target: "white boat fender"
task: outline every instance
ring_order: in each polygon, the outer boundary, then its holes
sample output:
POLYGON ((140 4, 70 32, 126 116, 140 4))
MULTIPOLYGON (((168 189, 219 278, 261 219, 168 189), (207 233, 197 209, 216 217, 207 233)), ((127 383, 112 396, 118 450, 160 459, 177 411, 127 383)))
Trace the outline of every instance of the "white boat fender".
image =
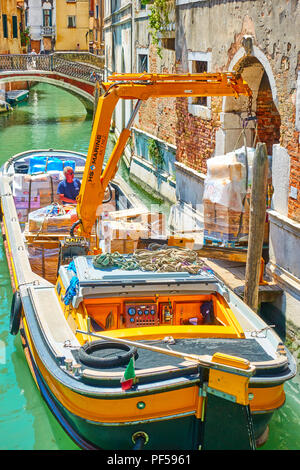
POLYGON ((22 310, 22 303, 20 293, 19 291, 16 291, 13 295, 11 307, 10 318, 10 334, 15 335, 19 332, 20 323, 22 310))

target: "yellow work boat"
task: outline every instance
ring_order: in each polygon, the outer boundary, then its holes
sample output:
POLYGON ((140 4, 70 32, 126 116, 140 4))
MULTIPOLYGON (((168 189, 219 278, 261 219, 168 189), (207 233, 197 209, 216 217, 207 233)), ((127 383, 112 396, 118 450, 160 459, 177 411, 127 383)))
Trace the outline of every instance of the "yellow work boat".
POLYGON ((140 101, 151 96, 172 96, 249 93, 249 87, 231 74, 191 74, 180 76, 146 76, 112 76, 111 82, 102 85, 106 91, 99 99, 89 151, 83 168, 81 157, 73 154, 75 174, 83 173, 75 217, 71 207, 61 215, 57 204, 48 204, 54 212, 42 212, 43 220, 38 223, 41 208, 27 207, 27 221, 20 223, 16 205, 20 202, 14 192, 20 181, 27 180, 31 192, 40 175, 53 182, 48 165, 50 156, 62 161, 70 160, 71 155, 63 152, 38 151, 39 156, 46 158, 46 167, 35 174, 26 173, 26 165, 30 168, 32 153, 25 153, 11 159, 2 169, 0 184, 2 230, 14 293, 11 314, 10 330, 13 335, 20 333, 29 367, 43 397, 60 424, 78 445, 85 449, 144 450, 253 449, 266 439, 268 424, 274 411, 285 403, 284 383, 296 374, 295 360, 273 330, 206 267, 196 250, 172 245, 172 240, 153 235, 153 227, 162 227, 161 215, 152 214, 123 192, 126 203, 120 206, 121 185, 114 183, 116 167, 130 132, 131 121, 121 136, 103 172, 103 160, 111 113, 119 98, 137 99, 136 113, 140 101), (109 201, 104 204, 109 183, 109 201))

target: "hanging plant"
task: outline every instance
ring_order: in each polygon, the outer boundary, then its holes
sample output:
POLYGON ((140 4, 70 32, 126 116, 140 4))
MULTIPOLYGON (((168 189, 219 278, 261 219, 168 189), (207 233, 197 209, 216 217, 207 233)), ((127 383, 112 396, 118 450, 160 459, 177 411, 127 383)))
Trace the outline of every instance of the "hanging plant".
POLYGON ((162 168, 164 163, 163 156, 162 158, 161 152, 157 143, 154 139, 149 139, 148 144, 148 154, 150 159, 157 168, 162 168))
POLYGON ((152 4, 151 11, 149 18, 150 33, 152 37, 153 44, 156 45, 157 53, 160 58, 162 58, 162 49, 160 46, 160 34, 164 32, 168 28, 169 22, 170 0, 141 0, 141 3, 145 5, 150 3, 152 4))
POLYGON ((20 34, 21 44, 23 46, 25 46, 29 44, 30 40, 29 28, 26 28, 23 32, 22 30, 20 34))

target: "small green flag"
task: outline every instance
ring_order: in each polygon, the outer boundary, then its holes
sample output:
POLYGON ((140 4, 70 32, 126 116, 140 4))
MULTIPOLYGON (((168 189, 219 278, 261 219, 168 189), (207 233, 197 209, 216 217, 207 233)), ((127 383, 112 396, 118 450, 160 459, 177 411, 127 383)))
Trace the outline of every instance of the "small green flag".
POLYGON ((135 369, 134 360, 133 356, 132 356, 129 363, 128 364, 121 380, 121 384, 122 390, 129 390, 132 386, 134 384, 136 375, 135 374, 135 369))

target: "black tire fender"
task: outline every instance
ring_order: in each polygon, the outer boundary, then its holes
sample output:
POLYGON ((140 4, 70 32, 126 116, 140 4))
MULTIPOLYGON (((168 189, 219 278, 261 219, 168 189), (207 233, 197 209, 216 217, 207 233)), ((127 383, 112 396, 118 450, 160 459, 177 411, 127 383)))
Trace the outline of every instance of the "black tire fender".
POLYGON ((96 368, 107 368, 111 367, 120 366, 127 364, 132 356, 134 356, 136 360, 138 356, 136 348, 120 343, 106 341, 100 340, 95 340, 97 341, 88 342, 78 350, 78 357, 79 361, 88 366, 96 368), (98 357, 92 355, 93 352, 105 349, 111 349, 111 348, 120 350, 120 353, 117 353, 108 357, 98 357))
POLYGON ((10 324, 9 328, 10 330, 10 334, 15 335, 19 332, 21 318, 22 308, 22 303, 20 293, 19 291, 15 291, 13 295, 11 307, 10 318, 10 324))

